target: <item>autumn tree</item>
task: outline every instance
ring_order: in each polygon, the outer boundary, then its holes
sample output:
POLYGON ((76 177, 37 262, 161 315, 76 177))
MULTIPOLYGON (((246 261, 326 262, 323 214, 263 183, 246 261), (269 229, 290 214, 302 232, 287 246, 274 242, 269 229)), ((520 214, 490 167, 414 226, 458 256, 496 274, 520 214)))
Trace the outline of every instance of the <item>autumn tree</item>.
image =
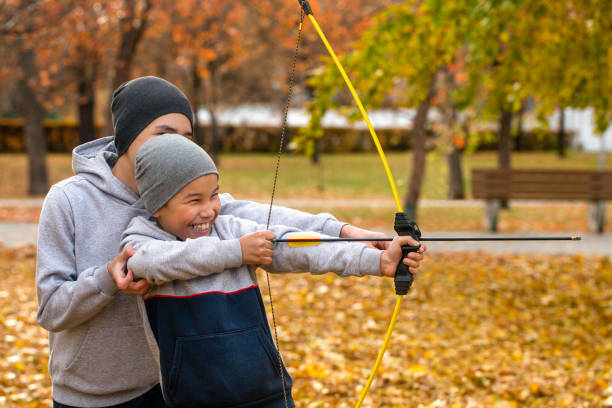
MULTIPOLYGON (((425 170, 427 116, 438 88, 438 81, 442 71, 455 60, 467 34, 468 21, 471 17, 474 4, 470 1, 447 3, 436 1, 418 1, 391 7, 378 15, 374 25, 368 29, 355 45, 356 51, 344 56, 344 60, 368 108, 375 108, 388 104, 398 107, 417 108, 412 130, 413 167, 409 180, 409 187, 404 200, 404 206, 407 213, 414 219, 425 170)), ((329 63, 324 71, 312 80, 316 98, 308 105, 311 116, 310 124, 302 133, 299 141, 308 153, 312 153, 315 140, 323 135, 320 121, 327 109, 341 106, 336 96, 342 84, 338 74, 329 63)))
MULTIPOLYGON (((209 151, 217 160, 220 147, 220 140, 216 112, 223 97, 222 80, 238 63, 245 53, 243 33, 240 29, 244 26, 245 6, 242 2, 215 1, 203 2, 193 0, 178 2, 168 2, 164 4, 170 23, 170 34, 175 55, 174 62, 186 73, 188 94, 195 110, 202 106, 206 106, 211 116, 211 139, 209 151)), ((203 145, 204 139, 200 133, 196 114, 195 130, 198 143, 203 145)))
POLYGON ((44 68, 50 65, 48 47, 56 38, 58 25, 70 8, 70 2, 43 0, 36 1, 14 1, 10 3, 3 3, 0 7, 0 31, 5 40, 4 47, 9 48, 14 57, 15 67, 9 75, 15 79, 17 95, 17 112, 24 118, 24 136, 28 159, 29 194, 39 195, 47 193, 48 183, 46 160, 46 144, 44 135, 43 122, 45 114, 45 98, 49 96, 49 91, 54 85, 50 78, 51 72, 44 68))
MULTIPOLYGON (((133 62, 136 56, 137 49, 149 24, 150 13, 154 5, 154 0, 108 0, 108 12, 111 19, 116 20, 116 30, 118 37, 116 44, 116 52, 112 60, 112 68, 110 73, 111 79, 111 89, 114 90, 122 84, 130 79, 133 66, 133 62)), ((107 107, 106 122, 104 130, 104 135, 110 135, 113 129, 110 112, 110 104, 112 97, 112 92, 107 107)))
POLYGON ((466 81, 466 76, 464 71, 465 53, 460 51, 455 61, 444 67, 440 73, 440 82, 435 104, 439 113, 439 119, 432 124, 432 128, 438 136, 438 148, 444 152, 446 156, 448 172, 448 184, 447 199, 465 199, 465 189, 462 168, 462 154, 468 140, 474 111, 468 108, 470 100, 461 99, 462 94, 459 92, 466 81))
POLYGON ((588 0, 577 2, 517 1, 510 2, 488 2, 478 11, 487 17, 478 30, 474 30, 470 38, 470 69, 472 84, 480 89, 483 119, 499 117, 499 164, 501 168, 510 168, 511 134, 511 121, 514 114, 521 114, 526 100, 531 97, 535 98, 537 112, 543 119, 555 110, 559 110, 558 148, 560 155, 565 152, 564 112, 565 107, 587 108, 592 107, 595 113, 596 129, 602 133, 610 123, 610 101, 611 67, 610 56, 612 18, 601 2, 588 0))
POLYGON ((470 63, 469 70, 471 85, 467 87, 472 94, 474 103, 479 105, 480 117, 485 120, 495 119, 498 123, 498 166, 506 170, 511 167, 512 136, 512 120, 515 113, 519 111, 529 91, 526 82, 526 73, 530 68, 525 61, 525 48, 531 31, 537 28, 532 24, 533 18, 521 0, 510 2, 487 1, 484 6, 477 8, 474 12, 477 16, 478 26, 470 32, 468 39, 470 63))
POLYGON ((102 68, 111 48, 108 41, 116 27, 111 14, 112 8, 109 2, 102 2, 95 0, 85 0, 77 3, 63 20, 60 41, 56 42, 55 52, 57 60, 62 62, 65 71, 62 80, 62 86, 76 94, 79 132, 79 143, 85 143, 96 138, 95 108, 96 92, 100 87, 104 72, 102 68))
POLYGON ((555 110, 559 111, 559 143, 560 154, 564 149, 563 112, 566 107, 586 108, 593 107, 595 114, 595 128, 598 133, 603 133, 612 121, 612 106, 610 101, 612 89, 612 17, 601 2, 585 0, 577 2, 538 2, 538 6, 533 12, 539 29, 532 33, 528 50, 529 80, 531 91, 538 103, 537 108, 541 116, 547 116, 555 110))

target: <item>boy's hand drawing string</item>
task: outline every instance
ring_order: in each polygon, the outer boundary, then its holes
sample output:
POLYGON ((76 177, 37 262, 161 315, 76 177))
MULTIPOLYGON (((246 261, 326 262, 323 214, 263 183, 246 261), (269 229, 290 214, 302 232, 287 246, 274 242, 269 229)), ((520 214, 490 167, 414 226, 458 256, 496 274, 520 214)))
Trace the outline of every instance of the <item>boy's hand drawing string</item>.
MULTIPOLYGON (((293 89, 294 75, 304 15, 308 17, 325 46, 351 93, 368 128, 378 152, 391 188, 397 209, 395 216, 394 228, 399 236, 410 236, 417 241, 531 241, 554 240, 580 240, 580 237, 573 236, 567 237, 492 237, 470 238, 465 237, 447 238, 429 238, 421 237, 421 232, 417 224, 404 214, 392 173, 381 145, 365 109, 343 67, 313 15, 312 10, 307 0, 298 0, 301 7, 301 11, 297 42, 289 82, 289 90, 283 118, 282 129, 273 186, 267 228, 269 226, 279 170, 280 158, 287 129, 287 116, 293 89)), ((387 347, 398 316, 403 298, 412 285, 413 277, 407 266, 400 260, 397 267, 394 281, 397 298, 395 307, 384 340, 372 370, 356 404, 355 408, 361 407, 377 372, 387 347)), ((291 246, 319 245, 323 242, 344 241, 390 241, 394 238, 381 238, 377 239, 363 238, 322 238, 309 236, 297 235, 284 239, 271 239, 276 243, 287 243, 291 246)), ((402 259, 406 257, 409 253, 418 251, 420 246, 402 245, 402 259)), ((277 347, 278 342, 269 278, 267 274, 268 287, 277 347)), ((282 362, 279 350, 278 356, 285 397, 285 406, 287 407, 286 394, 284 380, 282 373, 282 362)))

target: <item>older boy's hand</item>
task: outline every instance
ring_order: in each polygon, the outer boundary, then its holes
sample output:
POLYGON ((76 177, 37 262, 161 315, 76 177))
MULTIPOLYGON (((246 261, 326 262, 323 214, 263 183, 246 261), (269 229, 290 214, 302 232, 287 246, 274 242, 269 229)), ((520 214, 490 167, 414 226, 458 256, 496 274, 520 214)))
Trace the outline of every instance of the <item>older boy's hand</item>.
POLYGON ((269 239, 275 238, 275 234, 269 230, 265 230, 252 233, 242 236, 239 240, 242 252, 242 264, 268 265, 272 263, 273 251, 274 244, 269 239))
MULTIPOLYGON (((371 231, 367 230, 347 224, 342 227, 340 234, 340 238, 385 238, 385 234, 378 232, 371 231)), ((389 247, 390 243, 389 241, 365 241, 364 243, 371 248, 385 250, 389 247)))
POLYGON ((409 236, 396 236, 390 244, 388 249, 381 254, 380 265, 382 276, 394 277, 398 263, 402 257, 401 245, 417 246, 420 244, 419 251, 410 253, 401 261, 408 266, 411 273, 416 274, 420 265, 420 263, 423 259, 426 248, 423 244, 418 242, 409 236))
POLYGON ((136 252, 134 248, 127 246, 120 254, 107 264, 107 270, 119 289, 125 293, 130 294, 143 294, 147 292, 150 286, 149 282, 143 279, 135 280, 132 270, 127 270, 127 260, 136 252))

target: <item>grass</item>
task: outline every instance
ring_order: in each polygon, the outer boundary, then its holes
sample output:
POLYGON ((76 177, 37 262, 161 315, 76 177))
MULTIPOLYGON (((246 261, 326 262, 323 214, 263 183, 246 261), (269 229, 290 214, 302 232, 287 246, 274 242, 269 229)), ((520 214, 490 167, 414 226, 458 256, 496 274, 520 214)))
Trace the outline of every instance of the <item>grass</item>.
MULTIPOLYGON (((337 154, 323 156, 322 166, 313 166, 306 157, 294 155, 282 156, 279 180, 278 196, 282 198, 299 198, 374 197, 383 199, 391 197, 389 185, 378 155, 374 154, 337 154)), ((269 197, 272 185, 274 162, 274 156, 259 154, 232 154, 221 157, 222 185, 226 191, 250 197, 269 197)), ((537 153, 514 153, 513 158, 513 166, 517 168, 554 168, 595 169, 598 165, 598 155, 572 152, 567 159, 560 159, 553 153, 537 153)), ((427 199, 446 199, 448 185, 448 173, 445 156, 434 152, 428 155, 422 198, 427 199)), ((408 181, 412 168, 412 153, 390 152, 387 156, 401 198, 408 188, 408 181)), ((484 152, 464 156, 463 169, 467 196, 471 194, 471 168, 492 168, 497 166, 497 157, 495 152, 484 152)), ((611 154, 608 160, 612 160, 611 154)))
MULTIPOLYGON (((322 166, 313 166, 308 159, 300 155, 285 154, 282 158, 277 193, 278 198, 368 198, 391 199, 391 191, 378 155, 369 154, 345 154, 323 155, 322 166)), ((230 192, 237 197, 268 199, 271 193, 274 173, 275 154, 224 154, 221 158, 220 170, 222 190, 230 192)), ((554 152, 531 152, 527 153, 513 153, 513 168, 552 168, 597 169, 599 157, 595 154, 570 152, 566 159, 559 159, 554 152)), ((27 157, 23 154, 0 154, 0 197, 27 197, 27 157)), ((433 152, 428 155, 422 198, 427 199, 445 199, 447 192, 447 168, 444 155, 433 152)), ((388 158, 400 195, 404 195, 408 186, 408 180, 412 167, 412 153, 389 152, 388 158)), ((464 156, 463 169, 467 196, 470 197, 470 174, 472 168, 491 168, 497 165, 496 152, 483 152, 464 156)), ((72 175, 70 154, 49 154, 47 159, 50 184, 55 183, 72 175)), ((612 162, 612 155, 608 155, 608 162, 612 162)))
MULTIPOLYGON (((323 155, 322 166, 314 166, 304 156, 287 154, 282 157, 276 197, 280 199, 329 199, 340 200, 350 204, 353 199, 377 200, 378 206, 326 204, 316 205, 292 201, 291 207, 311 212, 330 212, 340 219, 367 228, 389 231, 394 207, 387 179, 377 154, 347 154, 323 155), (380 207, 380 202, 389 204, 380 207)), ((245 198, 268 202, 271 194, 276 156, 272 154, 223 154, 220 166, 222 191, 229 192, 236 198, 245 198)), ((515 207, 500 213, 499 231, 567 231, 588 232, 588 210, 585 203, 578 202, 574 204, 551 204, 544 207, 515 207)), ((475 231, 483 229, 483 209, 479 207, 421 207, 419 211, 419 224, 424 231, 475 231)), ((599 155, 571 152, 565 160, 550 152, 513 153, 513 167, 518 168, 549 168, 594 169, 598 167, 599 155)), ((27 198, 27 157, 23 154, 0 154, 0 198, 27 198)), ((447 166, 443 156, 434 152, 429 154, 422 194, 422 199, 445 199, 447 190, 447 166)), ((405 193, 411 168, 411 153, 389 152, 388 159, 401 197, 405 193)), ((495 152, 482 152, 464 156, 463 169, 468 199, 470 195, 470 176, 472 168, 496 167, 497 159, 495 152)), ((50 183, 55 183, 72 175, 70 154, 49 154, 47 159, 50 183)), ((0 221, 37 221, 39 209, 3 208, 0 212, 0 221)), ((612 202, 607 207, 606 231, 612 232, 612 202)), ((612 155, 608 155, 608 163, 612 162, 612 155)))

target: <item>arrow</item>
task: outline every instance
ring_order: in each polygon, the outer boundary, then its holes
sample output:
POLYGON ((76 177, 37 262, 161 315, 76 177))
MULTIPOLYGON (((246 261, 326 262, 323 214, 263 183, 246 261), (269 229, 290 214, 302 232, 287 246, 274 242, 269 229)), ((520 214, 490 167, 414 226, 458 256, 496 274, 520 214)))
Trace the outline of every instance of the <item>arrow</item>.
MULTIPOLYGON (((295 235, 288 238, 282 239, 273 238, 269 240, 274 243, 287 243, 292 247, 314 246, 324 242, 376 242, 391 241, 395 238, 390 237, 380 238, 325 238, 313 236, 301 235, 295 235)), ((436 238, 430 238, 422 237, 417 241, 506 241, 572 241, 581 240, 581 236, 557 236, 553 237, 458 237, 436 238)))

